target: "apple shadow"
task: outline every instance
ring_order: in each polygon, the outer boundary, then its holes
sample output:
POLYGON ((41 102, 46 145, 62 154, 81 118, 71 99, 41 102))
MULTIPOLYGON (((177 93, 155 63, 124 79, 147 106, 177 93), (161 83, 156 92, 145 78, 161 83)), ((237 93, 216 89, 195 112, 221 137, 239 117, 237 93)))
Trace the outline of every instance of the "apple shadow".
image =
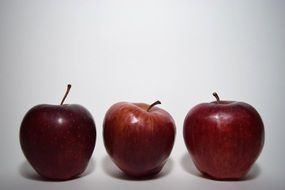
POLYGON ((138 181, 142 181, 153 180, 161 178, 169 174, 173 168, 174 163, 172 159, 173 158, 169 158, 166 163, 162 169, 158 174, 151 176, 139 178, 134 178, 127 175, 118 168, 113 162, 107 154, 103 159, 102 163, 102 167, 105 172, 106 173, 110 176, 117 179, 123 180, 138 181))
MULTIPOLYGON (((19 169, 19 174, 23 177, 30 180, 41 181, 51 181, 49 182, 55 181, 60 182, 60 180, 53 180, 46 178, 43 177, 38 174, 27 161, 24 161, 20 164, 19 169)), ((78 176, 74 178, 68 179, 71 180, 86 176, 92 173, 95 169, 95 163, 94 159, 91 158, 89 162, 87 167, 83 173, 78 176)), ((65 181, 69 181, 67 180, 62 180, 65 181)))
POLYGON ((236 180, 235 179, 231 180, 232 179, 226 180, 221 180, 215 179, 211 177, 201 173, 195 166, 189 154, 187 153, 185 153, 182 157, 180 162, 181 164, 181 165, 186 172, 191 174, 195 176, 207 179, 217 181, 245 181, 252 180, 258 177, 261 173, 261 169, 257 163, 254 164, 246 176, 240 179, 236 180))
POLYGON ((27 161, 24 161, 20 164, 19 169, 19 174, 23 177, 27 179, 38 181, 49 181, 49 180, 39 175, 32 167, 27 161))

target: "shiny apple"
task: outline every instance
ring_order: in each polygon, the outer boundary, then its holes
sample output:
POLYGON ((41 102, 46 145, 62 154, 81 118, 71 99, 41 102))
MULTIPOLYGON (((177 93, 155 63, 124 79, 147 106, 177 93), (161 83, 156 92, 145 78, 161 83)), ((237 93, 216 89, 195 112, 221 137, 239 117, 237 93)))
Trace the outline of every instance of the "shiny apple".
POLYGON ((26 158, 33 168, 43 177, 53 180, 67 180, 79 176, 86 168, 93 152, 95 146, 96 136, 96 130, 94 121, 89 111, 80 105, 72 104, 68 105, 63 103, 72 85, 68 85, 67 91, 60 105, 52 105, 44 104, 38 105, 30 109, 23 118, 20 129, 20 142, 22 150, 26 158))
POLYGON ((206 175, 218 180, 236 179, 240 179, 246 175, 260 154, 264 144, 264 126, 260 116, 256 109, 247 103, 234 101, 221 101, 216 93, 212 93, 216 97, 216 101, 209 103, 203 103, 196 106, 190 110, 185 118, 183 132, 185 143, 195 165, 199 171, 206 175))
POLYGON ((135 103, 121 102, 113 105, 106 113, 103 125, 103 134, 105 147, 113 162, 126 174, 132 177, 149 177, 159 173, 165 164, 171 152, 175 138, 175 124, 173 119, 169 113, 154 105, 161 104, 157 101, 151 105, 140 103, 135 103))

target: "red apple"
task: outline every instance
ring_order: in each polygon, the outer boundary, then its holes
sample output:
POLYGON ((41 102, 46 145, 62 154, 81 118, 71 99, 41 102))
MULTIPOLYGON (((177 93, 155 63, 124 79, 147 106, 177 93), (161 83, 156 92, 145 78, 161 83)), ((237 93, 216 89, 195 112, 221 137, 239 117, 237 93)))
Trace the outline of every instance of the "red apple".
POLYGON ((164 110, 154 106, 161 103, 158 101, 150 105, 142 103, 135 103, 121 102, 113 105, 106 113, 103 125, 103 134, 105 147, 112 160, 124 173, 132 177, 148 177, 156 174, 160 172, 167 160, 171 152, 174 143, 175 135, 175 124, 173 119, 169 113, 164 110))
POLYGON ((84 107, 75 104, 67 105, 63 103, 72 85, 68 85, 67 91, 60 105, 48 105, 46 104, 38 105, 29 110, 23 119, 20 129, 20 141, 21 147, 26 158, 31 165, 41 176, 54 180, 65 180, 73 178, 81 174, 86 168, 93 152, 95 146, 96 136, 96 130, 94 121, 91 114, 84 107))
POLYGON ((264 128, 262 120, 257 111, 250 105, 246 103, 233 101, 220 101, 217 94, 213 93, 217 100, 210 103, 203 103, 196 106, 188 112, 184 122, 184 129, 183 131, 185 143, 195 165, 199 171, 215 179, 240 179, 246 175, 258 157, 262 150, 264 142, 264 128))

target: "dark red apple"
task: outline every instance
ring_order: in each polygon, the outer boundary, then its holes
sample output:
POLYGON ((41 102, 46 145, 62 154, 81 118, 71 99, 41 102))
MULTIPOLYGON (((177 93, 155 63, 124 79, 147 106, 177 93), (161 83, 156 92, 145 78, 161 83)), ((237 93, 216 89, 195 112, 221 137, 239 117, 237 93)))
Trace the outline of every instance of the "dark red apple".
POLYGON ((67 91, 60 105, 48 105, 46 104, 38 105, 29 110, 23 119, 20 129, 20 141, 21 147, 26 158, 31 165, 41 176, 54 180, 66 180, 76 177, 82 173, 86 168, 93 152, 95 146, 96 136, 96 130, 94 120, 88 110, 81 106, 74 104, 68 105, 63 103, 72 85, 68 85, 67 91))
POLYGON ((175 124, 173 119, 169 113, 164 110, 154 106, 161 103, 158 101, 150 105, 142 103, 135 103, 121 102, 113 105, 106 113, 103 125, 103 134, 105 147, 108 153, 116 165, 126 174, 132 177, 147 177, 152 176, 160 172, 167 160, 171 152, 175 138, 175 124))
POLYGON ((223 180, 232 179, 240 179, 246 175, 260 154, 262 150, 264 142, 264 128, 262 120, 257 111, 250 105, 246 103, 233 101, 220 101, 217 94, 213 93, 217 100, 210 103, 203 103, 196 106, 188 112, 184 122, 184 128, 183 132, 185 143, 196 167, 203 173, 215 179, 223 180))

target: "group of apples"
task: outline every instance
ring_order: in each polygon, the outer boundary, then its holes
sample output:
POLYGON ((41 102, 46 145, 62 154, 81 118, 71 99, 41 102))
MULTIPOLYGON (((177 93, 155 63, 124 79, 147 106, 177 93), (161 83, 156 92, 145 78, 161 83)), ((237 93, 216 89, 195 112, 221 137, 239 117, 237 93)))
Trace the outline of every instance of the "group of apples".
MULTIPOLYGON (((212 93, 217 100, 210 103, 203 103, 196 106, 189 111, 185 119, 183 129, 184 141, 196 167, 202 173, 214 179, 224 180, 231 179, 239 179, 245 176, 258 157, 263 147, 264 141, 264 127, 261 117, 253 107, 246 103, 233 101, 221 101, 216 93, 212 93)), ((80 105, 72 104, 63 104, 72 85, 68 85, 66 93, 60 105, 38 105, 29 110, 23 119, 20 129, 20 143, 24 154, 30 164, 41 176, 54 180, 67 180, 79 176, 86 168, 94 150, 96 139, 96 129, 94 120, 89 111, 80 105)), ((161 171, 171 152, 174 144, 176 129, 174 120, 168 112, 156 106, 161 103, 157 101, 152 104, 120 102, 115 104, 107 111, 103 124, 103 135, 105 148, 113 161, 125 174, 137 178, 155 175, 161 171)))

